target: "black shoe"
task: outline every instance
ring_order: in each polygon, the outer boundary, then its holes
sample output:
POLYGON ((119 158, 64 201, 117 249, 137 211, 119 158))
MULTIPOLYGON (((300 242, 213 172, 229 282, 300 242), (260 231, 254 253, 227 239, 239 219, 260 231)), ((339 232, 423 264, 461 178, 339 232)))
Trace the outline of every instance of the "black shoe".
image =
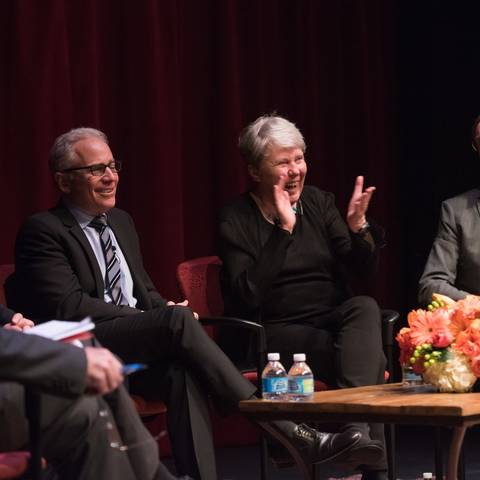
MULTIPOLYGON (((345 454, 337 456, 335 463, 352 469, 359 469, 364 470, 367 474, 367 466, 372 465, 380 465, 385 456, 385 450, 382 442, 376 440, 372 440, 368 437, 362 436, 361 432, 357 432, 362 438, 349 450, 345 454)), ((368 470, 368 473, 373 472, 377 473, 385 472, 382 470, 368 470)), ((371 478, 367 476, 362 478, 369 479, 371 478)), ((372 480, 377 478, 375 477, 371 477, 372 480)), ((381 480, 383 477, 379 477, 381 480)))
POLYGON ((356 431, 348 431, 341 433, 328 433, 320 432, 304 424, 300 424, 295 426, 290 440, 305 460, 307 464, 320 463, 332 460, 341 455, 346 454, 360 441, 362 437, 360 432, 356 431))

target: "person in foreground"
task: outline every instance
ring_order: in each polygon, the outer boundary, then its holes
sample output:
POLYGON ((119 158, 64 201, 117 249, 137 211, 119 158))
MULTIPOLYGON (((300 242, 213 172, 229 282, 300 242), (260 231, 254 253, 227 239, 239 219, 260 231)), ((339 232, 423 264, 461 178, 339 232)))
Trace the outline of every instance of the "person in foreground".
MULTIPOLYGON (((208 480, 217 478, 206 395, 211 395, 223 412, 236 411, 240 400, 251 398, 257 390, 239 372, 207 334, 186 305, 166 301, 156 290, 143 265, 138 238, 132 219, 126 212, 114 207, 121 163, 113 158, 106 136, 99 130, 80 127, 58 137, 51 150, 50 167, 56 184, 61 193, 61 201, 56 207, 28 218, 17 236, 14 275, 7 280, 6 291, 9 304, 36 320, 56 318, 75 321, 90 315, 96 325, 95 333, 101 343, 126 362, 141 362, 151 365, 150 383, 167 404, 168 427, 177 473, 197 479, 208 480)), ((304 425, 297 426, 291 422, 275 422, 275 427, 291 438, 308 462, 325 461, 345 454, 361 439, 357 431, 334 434, 321 433, 304 425)))
MULTIPOLYGON (((469 294, 480 295, 480 234, 480 189, 476 188, 442 202, 437 235, 434 241, 419 284, 418 300, 421 305, 426 306, 432 301, 432 294, 437 293, 445 295, 455 300, 461 300, 469 294)), ((477 154, 480 152, 480 117, 476 118, 472 128, 472 145, 477 154)))
MULTIPOLYGON (((367 222, 366 212, 375 187, 363 188, 363 177, 357 177, 347 214, 347 223, 342 219, 334 203, 333 195, 311 186, 304 186, 307 169, 304 138, 293 123, 279 116, 267 115, 261 117, 244 129, 239 141, 239 147, 247 163, 254 188, 235 200, 222 211, 219 225, 220 255, 223 262, 222 285, 227 314, 262 322, 266 329, 268 350, 280 353, 287 366, 294 352, 304 352, 316 378, 340 388, 383 383, 386 362, 382 350, 380 309, 373 299, 365 296, 352 296, 344 277, 345 268, 360 276, 370 273, 376 264, 377 250, 383 243, 383 231, 367 222)), ((343 427, 345 431, 359 429, 364 439, 353 450, 359 450, 359 455, 351 455, 359 463, 351 465, 362 469, 364 479, 382 479, 387 477, 383 425, 356 424, 343 427)))
POLYGON ((26 329, 33 325, 32 321, 0 305, 0 345, 0 451, 10 451, 25 448, 28 442, 28 426, 24 411, 23 384, 44 393, 41 399, 41 416, 42 450, 49 465, 61 479, 76 479, 169 480, 176 478, 160 463, 156 443, 142 424, 122 383, 121 363, 107 349, 90 346, 82 348, 22 333, 26 329), (112 448, 109 433, 100 412, 109 411, 116 423, 113 432, 126 445, 131 447, 124 451, 118 448, 112 448))

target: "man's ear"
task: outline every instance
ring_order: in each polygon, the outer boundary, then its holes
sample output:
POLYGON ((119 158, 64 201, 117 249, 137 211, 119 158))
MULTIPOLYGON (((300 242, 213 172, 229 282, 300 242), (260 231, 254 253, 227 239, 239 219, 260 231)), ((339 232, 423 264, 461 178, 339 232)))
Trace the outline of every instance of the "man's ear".
POLYGON ((260 182, 260 178, 259 176, 258 169, 254 166, 250 164, 249 164, 247 168, 248 168, 248 172, 250 176, 254 182, 260 182))
POLYGON ((69 181, 68 175, 61 172, 55 172, 54 176, 54 180, 57 187, 63 194, 67 194, 71 192, 70 179, 69 181))

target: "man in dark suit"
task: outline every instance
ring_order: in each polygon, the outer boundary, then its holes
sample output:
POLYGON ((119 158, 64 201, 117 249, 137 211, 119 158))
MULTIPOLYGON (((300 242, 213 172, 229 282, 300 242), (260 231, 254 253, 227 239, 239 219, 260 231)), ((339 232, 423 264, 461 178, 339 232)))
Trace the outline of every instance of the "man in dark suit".
MULTIPOLYGON (((91 315, 96 325, 95 332, 101 343, 121 357, 124 362, 139 361, 149 364, 156 376, 150 379, 168 406, 168 427, 178 473, 205 480, 216 479, 215 459, 206 400, 207 392, 221 405, 223 411, 236 409, 239 401, 251 397, 257 389, 243 377, 213 341, 208 337, 190 309, 184 304, 169 303, 158 293, 143 266, 138 238, 131 216, 114 206, 121 164, 113 158, 106 136, 96 129, 79 128, 60 136, 54 143, 50 156, 50 168, 62 198, 54 209, 30 217, 19 232, 16 243, 15 274, 7 281, 6 290, 9 305, 37 320, 56 318, 75 320, 91 315)), ((289 422, 279 422, 275 425, 291 438, 311 461, 322 461, 342 454, 360 440, 359 433, 324 434, 304 426, 300 428, 289 422)))
POLYGON ((46 393, 41 398, 41 422, 43 454, 61 479, 107 479, 142 480, 146 479, 171 480, 175 478, 159 463, 156 443, 141 423, 122 384, 121 363, 107 349, 90 346, 81 348, 22 333, 23 329, 30 327, 34 323, 0 305, 0 329, 0 452, 25 448, 28 441, 28 427, 25 415, 22 384, 46 393), (110 431, 106 428, 105 419, 99 414, 107 412, 116 420, 117 426, 110 431), (111 448, 112 434, 124 444, 137 447, 123 451, 118 448, 111 448), (84 395, 86 391, 91 395, 84 395))
MULTIPOLYGON (((418 299, 421 305, 428 305, 432 300, 432 293, 439 293, 450 297, 455 300, 459 300, 470 294, 480 295, 480 189, 473 189, 442 202, 438 231, 431 250, 422 276, 419 283, 419 295, 418 299)), ((480 116, 475 120, 472 130, 472 145, 476 153, 480 152, 480 116)))

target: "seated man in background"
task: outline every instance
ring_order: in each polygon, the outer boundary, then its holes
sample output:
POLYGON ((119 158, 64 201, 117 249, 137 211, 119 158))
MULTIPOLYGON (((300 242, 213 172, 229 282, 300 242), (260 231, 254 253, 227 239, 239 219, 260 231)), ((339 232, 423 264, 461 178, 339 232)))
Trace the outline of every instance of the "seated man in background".
MULTIPOLYGON (((476 188, 442 202, 438 231, 432 247, 422 276, 419 282, 419 291, 418 300, 421 305, 426 306, 432 301, 432 294, 437 293, 445 295, 455 300, 459 300, 470 294, 480 295, 480 189, 476 188)), ((476 118, 472 128, 472 145, 476 153, 480 152, 480 117, 476 118)))
MULTIPOLYGON (((221 406, 223 412, 238 409, 238 402, 251 397, 257 389, 242 376, 196 320, 192 311, 183 304, 168 302, 157 292, 143 265, 138 236, 131 218, 125 211, 115 208, 116 192, 121 164, 114 159, 105 134, 92 128, 78 128, 56 138, 50 154, 50 169, 61 195, 61 203, 48 211, 30 217, 20 230, 16 241, 15 274, 7 280, 6 291, 9 305, 36 320, 59 319, 76 320, 91 316, 96 325, 95 333, 101 343, 127 362, 137 361, 149 364, 155 377, 149 379, 167 405, 168 427, 177 473, 198 479, 212 480, 217 477, 207 402, 208 392, 221 406)), ((306 426, 299 427, 290 422, 275 422, 275 426, 290 437, 310 462, 324 461, 344 453, 361 439, 357 431, 338 434, 320 433, 306 426)))
POLYGON ((45 393, 41 398, 41 427, 43 455, 61 479, 173 480, 174 478, 159 461, 156 443, 142 424, 127 393, 121 384, 123 380, 121 363, 106 349, 93 347, 80 348, 32 335, 22 334, 22 330, 33 325, 31 321, 0 305, 0 339, 0 451, 11 451, 25 448, 28 443, 28 426, 24 408, 24 385, 45 393), (100 410, 112 413, 119 430, 114 429, 115 434, 126 445, 136 446, 125 451, 112 447, 105 421, 100 415, 100 410))

